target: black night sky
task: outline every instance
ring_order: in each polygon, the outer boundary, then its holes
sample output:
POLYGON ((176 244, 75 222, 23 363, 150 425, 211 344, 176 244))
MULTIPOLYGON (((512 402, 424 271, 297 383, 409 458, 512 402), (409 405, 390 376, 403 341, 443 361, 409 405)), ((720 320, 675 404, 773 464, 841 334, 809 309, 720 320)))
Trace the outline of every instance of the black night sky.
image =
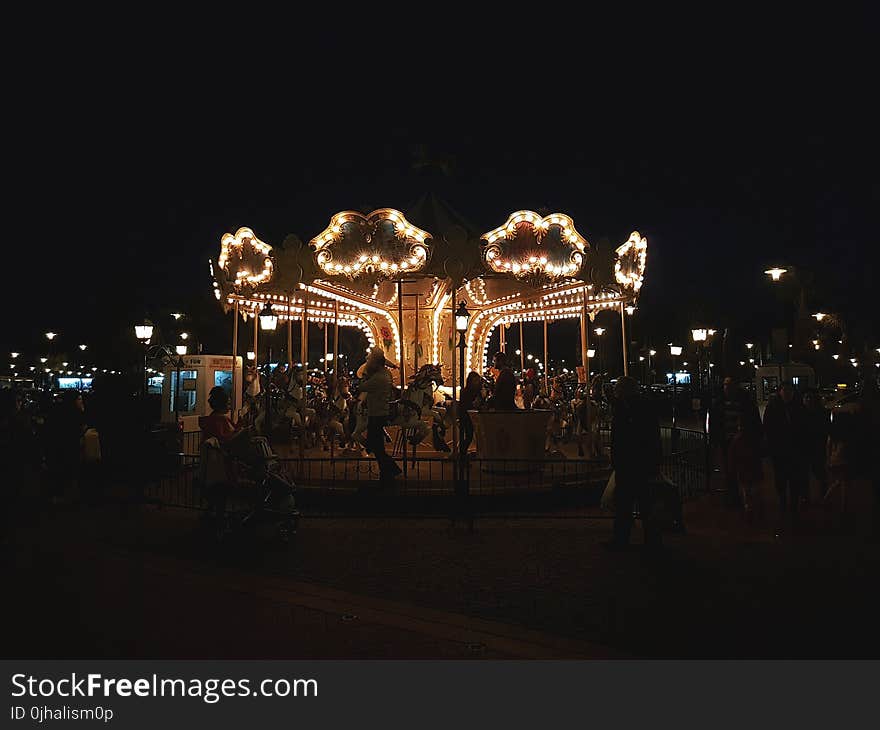
POLYGON ((205 347, 224 348, 229 332, 211 295, 207 259, 217 254, 220 236, 245 224, 276 246, 288 232, 309 240, 339 210, 390 206, 404 210, 425 193, 435 193, 482 231, 500 225, 511 211, 524 208, 567 212, 594 246, 604 238, 615 247, 637 229, 649 240, 648 273, 634 336, 660 342, 682 337, 696 319, 751 339, 767 337, 768 317, 779 311, 779 292, 772 291, 762 270, 777 262, 813 273, 809 305, 842 313, 854 333, 870 342, 877 309, 870 291, 874 239, 867 211, 879 192, 870 176, 876 152, 859 94, 868 75, 857 48, 842 42, 830 62, 827 55, 766 72, 761 65, 712 69, 704 78, 685 62, 654 77, 624 74, 587 93, 573 93, 541 103, 541 95, 513 92, 501 102, 508 78, 483 68, 483 80, 494 80, 496 111, 490 111, 489 94, 458 106, 429 96, 436 112, 412 113, 408 95, 355 93, 328 104, 326 87, 310 77, 316 96, 297 91, 296 112, 258 105, 237 107, 233 87, 219 99, 190 79, 165 86, 133 74, 124 90, 99 83, 72 88, 57 76, 38 93, 26 87, 18 148, 12 152, 15 175, 11 228, 25 263, 7 282, 8 296, 20 303, 20 315, 8 310, 2 337, 7 348, 36 354, 46 329, 62 332, 62 340, 90 342, 97 357, 110 357, 133 343, 130 324, 146 315, 158 320, 174 309, 192 313, 205 347))

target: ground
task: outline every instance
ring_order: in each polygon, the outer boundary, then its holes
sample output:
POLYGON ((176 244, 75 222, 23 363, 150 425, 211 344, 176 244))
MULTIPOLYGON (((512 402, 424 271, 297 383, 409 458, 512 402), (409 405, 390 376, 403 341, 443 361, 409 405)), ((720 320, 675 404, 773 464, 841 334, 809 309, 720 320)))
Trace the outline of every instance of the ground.
POLYGON ((880 547, 870 540, 867 484, 856 485, 853 522, 839 526, 833 512, 808 507, 799 528, 781 530, 770 483, 761 488, 767 509, 761 526, 746 527, 740 513, 727 511, 715 492, 687 504, 687 535, 668 536, 663 556, 608 553, 599 544, 610 536, 609 516, 590 508, 527 518, 479 518, 472 525, 434 518, 304 517, 294 545, 284 550, 260 539, 218 549, 202 538, 195 512, 168 508, 71 505, 52 510, 22 506, 2 549, 7 576, 2 640, 6 657, 330 658, 720 657, 868 657, 880 654, 876 618, 880 604, 875 588, 880 547))

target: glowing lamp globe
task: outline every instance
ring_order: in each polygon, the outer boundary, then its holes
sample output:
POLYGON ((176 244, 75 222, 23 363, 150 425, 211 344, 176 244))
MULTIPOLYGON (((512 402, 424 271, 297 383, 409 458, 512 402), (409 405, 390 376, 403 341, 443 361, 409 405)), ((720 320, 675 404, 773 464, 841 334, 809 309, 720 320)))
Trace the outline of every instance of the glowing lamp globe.
POLYGON ((461 301, 455 313, 455 329, 460 333, 466 332, 469 320, 470 314, 467 309, 464 301, 461 301))
POLYGON ((278 318, 272 309, 271 303, 267 302, 259 315, 261 329, 265 331, 274 331, 277 326, 277 322, 278 318))
POLYGON ((153 324, 146 319, 143 324, 135 325, 136 338, 145 343, 149 341, 153 334, 153 324))

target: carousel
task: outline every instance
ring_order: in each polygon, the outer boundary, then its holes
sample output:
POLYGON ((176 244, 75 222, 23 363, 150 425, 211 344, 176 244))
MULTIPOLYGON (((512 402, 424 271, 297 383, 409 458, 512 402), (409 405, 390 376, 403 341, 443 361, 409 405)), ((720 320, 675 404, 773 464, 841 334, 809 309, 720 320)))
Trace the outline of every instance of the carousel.
POLYGON ((282 331, 286 329, 288 366, 308 363, 308 327, 316 325, 324 327, 327 358, 339 363, 339 328, 356 328, 364 332, 369 348, 382 346, 388 358, 398 364, 397 378, 403 392, 428 378, 438 399, 438 383, 454 396, 462 375, 471 371, 486 374, 491 366, 490 339, 497 328, 501 352, 524 351, 516 342, 524 322, 543 322, 546 359, 548 324, 564 318, 580 319, 581 383, 588 378, 591 352, 588 321, 605 309, 620 314, 624 374, 628 371, 626 317, 634 311, 645 276, 647 240, 635 231, 608 256, 600 256, 568 215, 521 210, 512 213, 494 229, 481 233, 449 215, 436 214, 437 203, 404 213, 389 207, 368 212, 340 211, 331 217, 326 228, 305 241, 291 234, 278 245, 267 244, 252 228, 243 227, 221 238, 219 256, 209 261, 214 294, 225 312, 233 312, 233 367, 238 367, 239 327, 253 325, 254 353, 258 350, 260 316, 269 313, 282 331), (294 358, 293 339, 300 340, 300 357, 294 358))

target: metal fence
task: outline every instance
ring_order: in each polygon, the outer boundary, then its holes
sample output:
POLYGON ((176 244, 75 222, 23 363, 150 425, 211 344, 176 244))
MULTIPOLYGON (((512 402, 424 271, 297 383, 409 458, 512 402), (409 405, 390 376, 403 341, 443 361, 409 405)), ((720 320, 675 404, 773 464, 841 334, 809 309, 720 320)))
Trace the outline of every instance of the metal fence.
MULTIPOLYGON (((447 456, 418 456, 409 462, 405 471, 389 485, 381 486, 375 459, 360 457, 313 457, 280 459, 275 466, 296 485, 298 506, 306 513, 362 513, 366 511, 406 514, 454 514, 463 512, 473 515, 515 511, 524 514, 568 509, 597 507, 611 471, 607 458, 607 432, 601 432, 601 457, 597 459, 550 457, 534 460, 469 456, 463 483, 457 481, 457 461, 447 456)), ((663 427, 660 432, 663 449, 661 473, 678 487, 684 501, 706 491, 709 477, 708 452, 705 434, 695 431, 663 427)), ((149 482, 146 495, 161 504, 197 509, 204 509, 207 503, 198 483, 199 458, 184 450, 173 467, 149 482)), ((234 489, 230 496, 234 503, 237 494, 234 489)))

